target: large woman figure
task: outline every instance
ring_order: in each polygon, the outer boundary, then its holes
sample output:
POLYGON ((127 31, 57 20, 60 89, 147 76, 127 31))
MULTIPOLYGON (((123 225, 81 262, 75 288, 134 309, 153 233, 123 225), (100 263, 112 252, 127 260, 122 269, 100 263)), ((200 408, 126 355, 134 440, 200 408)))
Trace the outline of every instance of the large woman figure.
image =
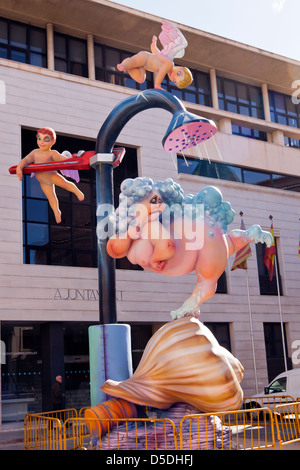
POLYGON ((179 318, 185 315, 192 315, 199 317, 201 304, 215 294, 218 279, 224 271, 229 257, 251 241, 265 243, 269 246, 272 242, 272 234, 261 230, 260 226, 254 225, 247 230, 237 230, 227 231, 228 225, 233 221, 234 213, 229 202, 223 201, 221 192, 213 186, 206 187, 197 194, 184 196, 182 188, 170 178, 155 183, 149 178, 126 179, 122 184, 121 189, 120 204, 115 215, 115 223, 116 233, 108 240, 107 249, 109 255, 115 258, 121 258, 126 256, 131 263, 140 265, 146 270, 168 276, 180 276, 195 271, 197 278, 197 283, 190 297, 185 301, 181 307, 171 313, 172 318, 179 318))

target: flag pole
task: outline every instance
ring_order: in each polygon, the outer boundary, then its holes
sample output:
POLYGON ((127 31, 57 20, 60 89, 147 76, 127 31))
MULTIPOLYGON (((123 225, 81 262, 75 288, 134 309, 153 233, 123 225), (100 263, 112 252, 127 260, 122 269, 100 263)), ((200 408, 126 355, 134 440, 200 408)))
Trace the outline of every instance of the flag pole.
MULTIPOLYGON (((255 354, 254 337, 253 329, 252 316, 252 315, 249 286, 248 274, 248 270, 246 268, 245 271, 246 279, 247 295, 248 303, 249 317, 250 329, 250 333, 252 348, 254 371, 255 380, 256 392, 258 395, 258 388, 257 371, 255 354)), ((243 212, 241 211, 239 216, 243 217, 243 212)))
MULTIPOLYGON (((280 318, 281 332, 282 337, 283 353, 284 359, 285 371, 289 370, 288 369, 287 366, 286 349, 283 319, 281 303, 280 295, 279 276, 278 271, 277 254, 277 250, 276 250, 274 258, 275 263, 275 274, 276 278, 277 290, 279 309, 280 318)), ((271 214, 269 217, 272 223, 273 217, 271 214)))
POLYGON ((248 300, 249 316, 250 328, 250 332, 252 347, 253 361, 254 367, 254 371, 256 390, 257 395, 258 393, 258 386, 257 375, 256 360, 255 355, 254 338, 252 320, 251 304, 250 299, 249 287, 248 274, 247 270, 245 270, 246 278, 247 294, 248 300))

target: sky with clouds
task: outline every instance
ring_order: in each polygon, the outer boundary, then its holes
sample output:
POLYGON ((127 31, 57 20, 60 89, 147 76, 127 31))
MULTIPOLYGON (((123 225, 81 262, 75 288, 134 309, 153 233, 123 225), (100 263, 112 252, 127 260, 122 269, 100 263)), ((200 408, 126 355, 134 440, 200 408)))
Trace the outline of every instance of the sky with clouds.
POLYGON ((111 3, 117 3, 186 25, 230 39, 290 58, 300 61, 300 0, 177 0, 118 0, 111 3))

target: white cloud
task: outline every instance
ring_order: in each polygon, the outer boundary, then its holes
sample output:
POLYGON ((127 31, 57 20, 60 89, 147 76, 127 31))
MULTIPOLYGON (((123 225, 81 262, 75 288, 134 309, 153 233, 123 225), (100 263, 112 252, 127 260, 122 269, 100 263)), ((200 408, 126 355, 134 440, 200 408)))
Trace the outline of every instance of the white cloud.
POLYGON ((281 11, 285 4, 287 0, 274 0, 272 4, 272 7, 274 11, 279 12, 281 11))

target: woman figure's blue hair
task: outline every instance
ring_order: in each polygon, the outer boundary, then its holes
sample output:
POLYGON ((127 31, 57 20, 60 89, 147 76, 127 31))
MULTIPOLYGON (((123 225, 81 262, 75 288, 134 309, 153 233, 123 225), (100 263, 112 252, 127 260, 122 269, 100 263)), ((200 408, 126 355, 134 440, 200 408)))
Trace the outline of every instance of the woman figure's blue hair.
POLYGON ((123 181, 121 185, 120 203, 114 216, 115 229, 117 233, 126 233, 129 224, 135 219, 136 210, 136 204, 148 197, 154 191, 158 191, 166 205, 172 212, 172 206, 175 208, 173 212, 178 212, 178 207, 182 215, 184 207, 190 207, 190 211, 185 211, 185 214, 189 212, 191 216, 197 215, 197 206, 204 204, 204 214, 212 219, 219 224, 223 231, 227 232, 227 226, 233 221, 235 213, 231 207, 230 203, 223 201, 221 192, 216 187, 208 186, 195 195, 191 194, 185 196, 181 186, 170 178, 154 183, 152 179, 145 177, 138 177, 134 179, 129 178, 123 181))

